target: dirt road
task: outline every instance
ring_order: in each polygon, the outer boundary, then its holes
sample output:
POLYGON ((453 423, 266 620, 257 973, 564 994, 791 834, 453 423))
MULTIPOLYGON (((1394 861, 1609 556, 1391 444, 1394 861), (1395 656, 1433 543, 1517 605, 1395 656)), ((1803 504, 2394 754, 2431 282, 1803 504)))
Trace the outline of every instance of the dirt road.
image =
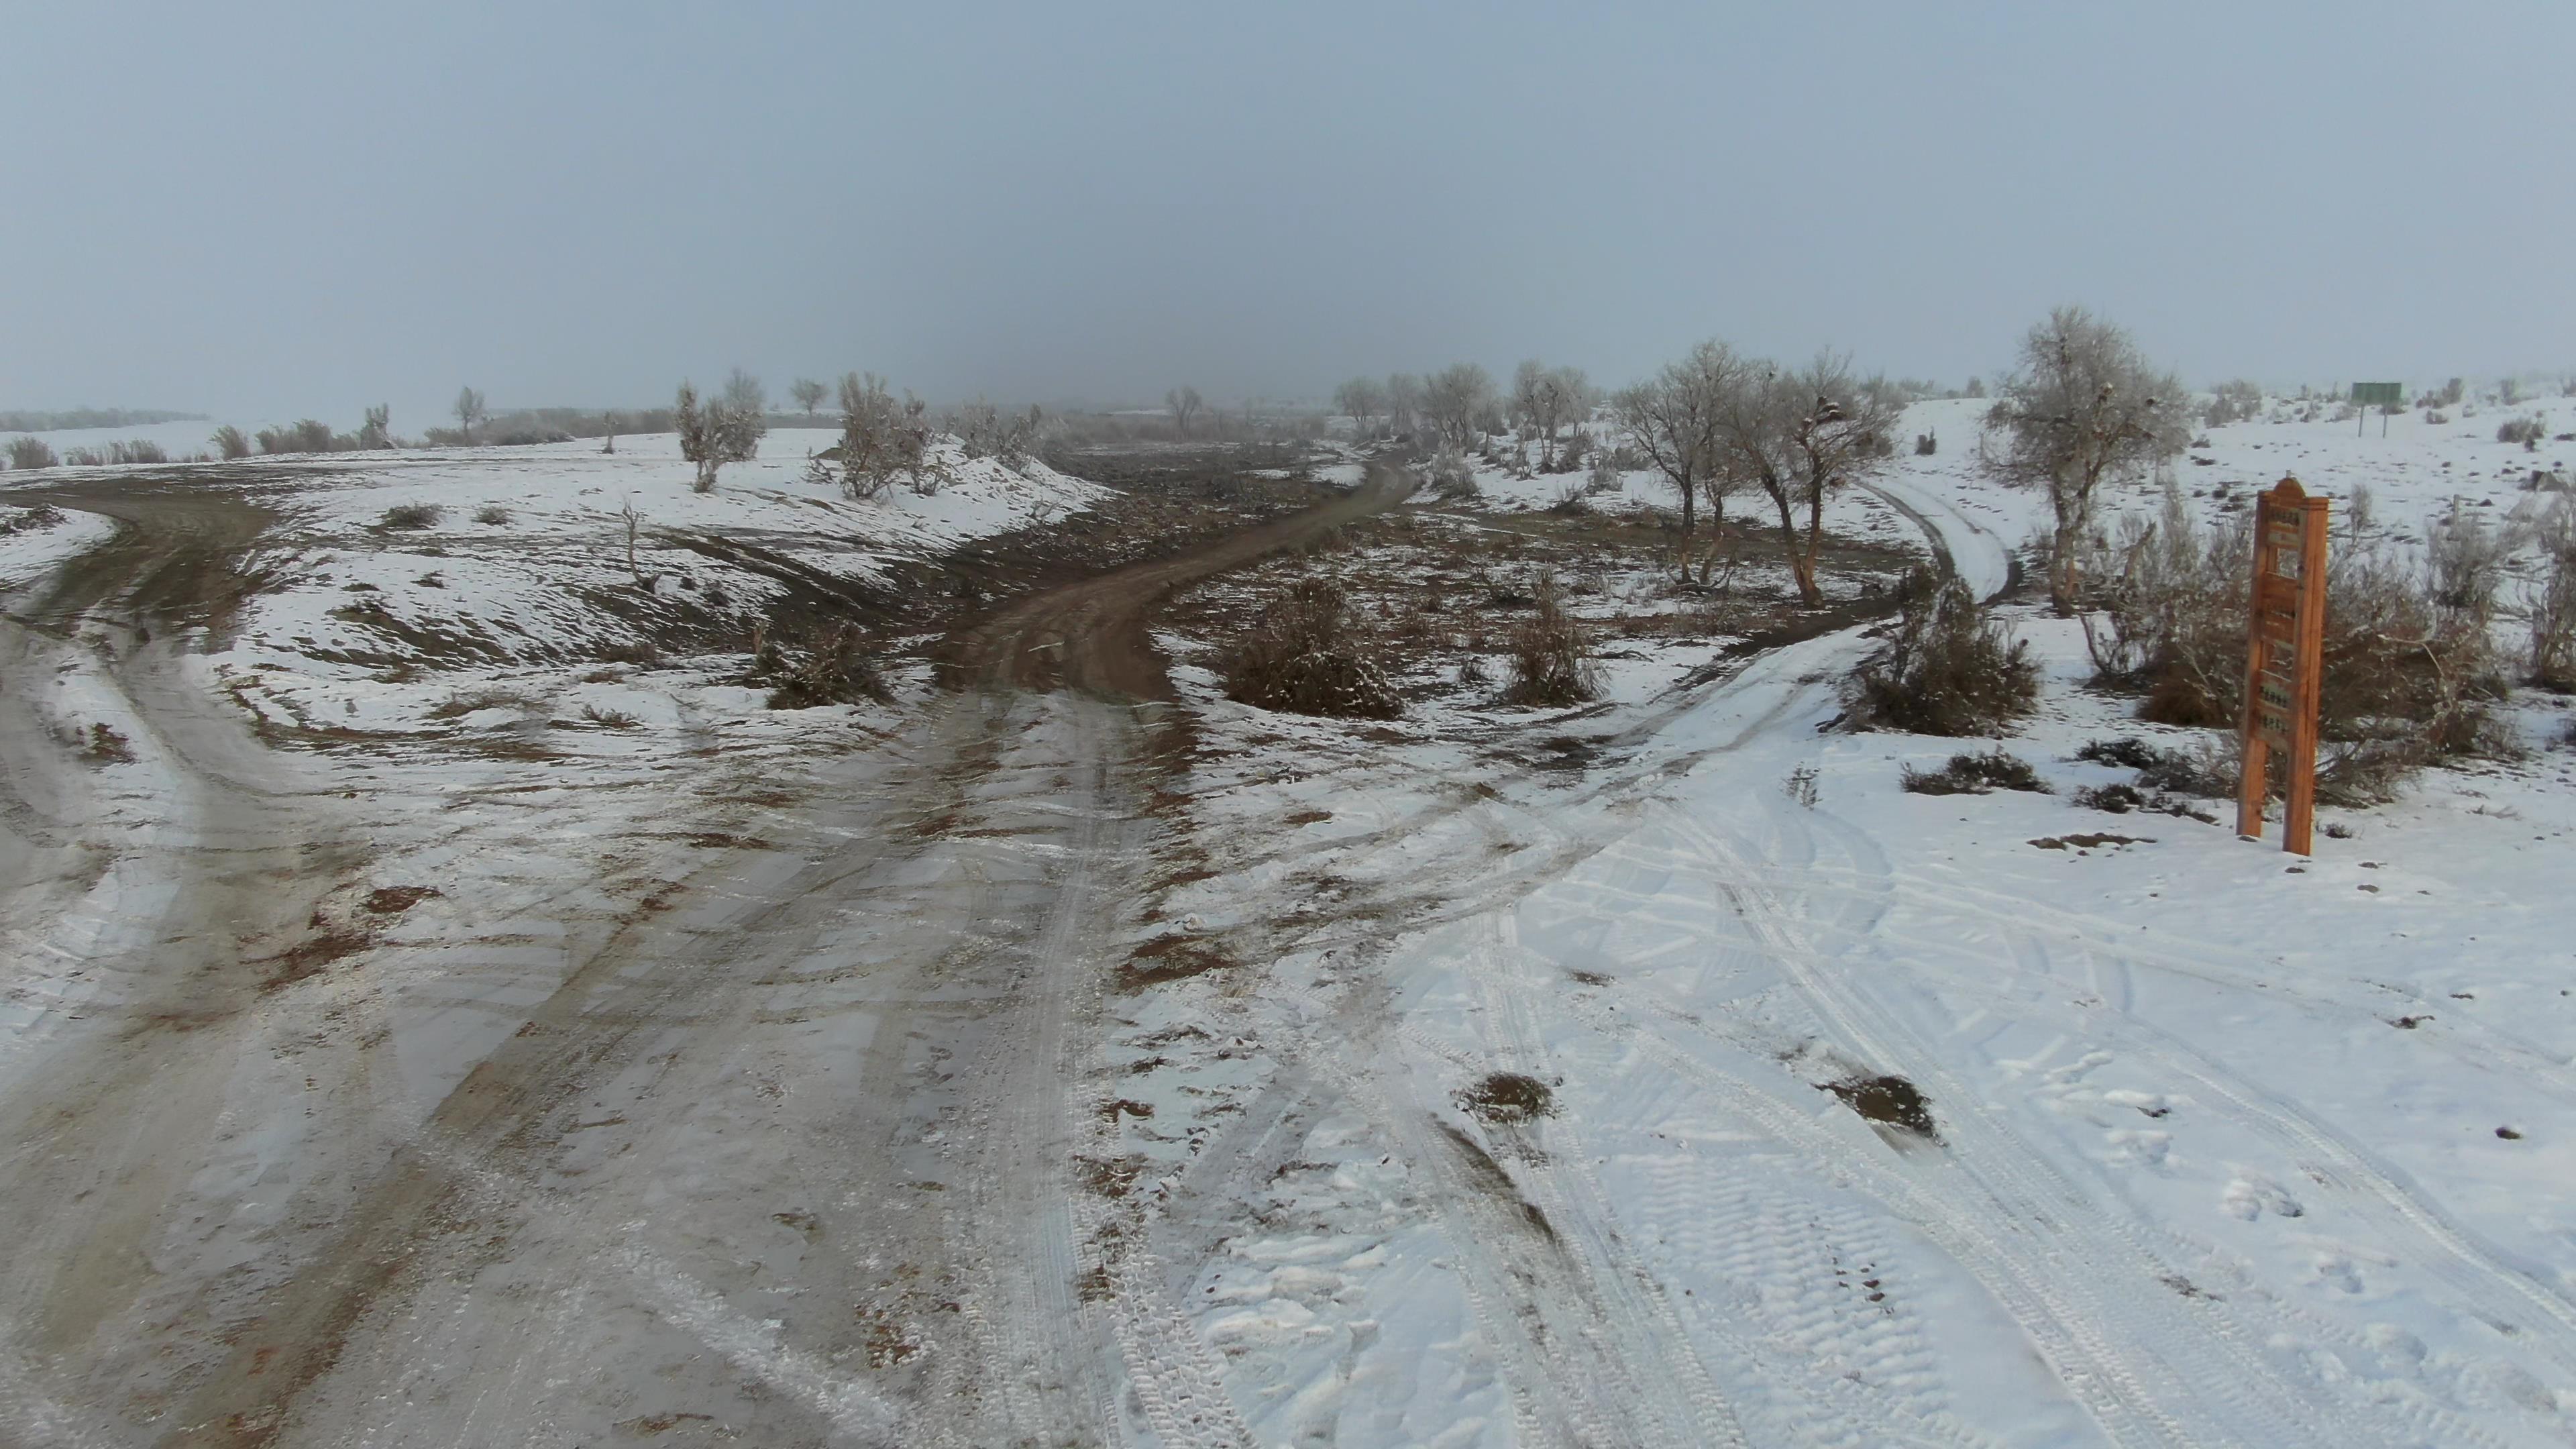
POLYGON ((0 1217, 17 1229, 0 1288, 0 1438, 101 1445, 760 1443, 1075 1444, 1112 1441, 1140 1413, 1172 1444, 1236 1439, 1211 1369, 1149 1300, 1079 1286, 1087 1197, 1075 1151, 1102 1095, 1086 1077, 1085 1025, 1101 1008, 1138 860, 1159 826, 1145 813, 1146 723, 1169 692, 1143 632, 1143 609, 1165 590, 1399 503, 1412 485, 1391 469, 1348 498, 1198 550, 1027 598, 953 641, 958 690, 880 749, 837 762, 792 829, 738 844, 613 929, 541 939, 482 930, 413 954, 404 987, 358 993, 293 990, 316 953, 366 964, 370 938, 335 935, 323 901, 362 862, 383 801, 351 798, 346 760, 271 754, 187 665, 186 643, 247 586, 259 511, 214 497, 56 498, 127 526, 0 623, 0 851, 12 948, 65 959, 0 1062, 0 1217), (27 703, 40 680, 84 670, 168 787, 113 814, 27 703))

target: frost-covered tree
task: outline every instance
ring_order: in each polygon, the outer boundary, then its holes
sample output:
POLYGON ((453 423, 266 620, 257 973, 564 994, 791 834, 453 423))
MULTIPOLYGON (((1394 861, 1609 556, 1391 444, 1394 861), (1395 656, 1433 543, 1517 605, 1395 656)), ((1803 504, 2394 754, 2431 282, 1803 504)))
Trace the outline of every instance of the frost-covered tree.
POLYGON ((2192 408, 2177 377, 2152 367, 2126 332, 2076 306, 2059 307, 2025 336, 2017 368, 2005 381, 1990 420, 2008 431, 2009 442, 1995 469, 2007 480, 2045 489, 2056 523, 2049 584, 2052 605, 2063 616, 2077 609, 2079 545, 2093 523, 2096 492, 2103 480, 2145 475, 2157 463, 2179 453, 2189 441, 2192 408))
POLYGON ((1443 442, 1464 452, 1475 447, 1484 424, 1498 402, 1492 377, 1481 365, 1460 361, 1425 380, 1421 405, 1423 415, 1443 442))
POLYGON ((1334 396, 1336 408, 1354 419, 1357 435, 1364 439, 1371 435, 1371 421, 1386 411, 1386 388, 1376 379, 1364 376, 1351 378, 1336 389, 1334 396))
POLYGON ((790 395, 808 417, 813 416, 827 395, 828 390, 823 383, 812 379, 800 378, 790 385, 790 395))
POLYGON ((363 449, 385 449, 393 446, 389 426, 390 407, 387 403, 365 409, 365 420, 358 436, 358 446, 363 449))
POLYGON ((1399 373, 1388 376, 1385 392, 1390 431, 1400 437, 1407 437, 1413 434, 1422 416, 1424 386, 1421 378, 1415 375, 1399 373))
POLYGON ((753 458, 766 431, 765 400, 757 381, 738 369, 732 373, 722 394, 702 404, 692 384, 681 383, 673 410, 683 458, 697 466, 693 489, 701 493, 714 491, 720 466, 753 458))
POLYGON ((1195 386, 1182 386, 1167 391, 1166 404, 1173 419, 1178 436, 1186 437, 1193 419, 1204 408, 1204 400, 1195 386))
POLYGON ((1588 413, 1592 394, 1588 378, 1581 369, 1569 366, 1541 371, 1528 385, 1526 413, 1542 437, 1542 471, 1554 471, 1559 430, 1567 425, 1579 424, 1588 413))
POLYGON ((469 447, 473 441, 473 429, 486 419, 488 415, 483 392, 469 386, 462 389, 452 406, 453 414, 458 418, 465 442, 469 447))

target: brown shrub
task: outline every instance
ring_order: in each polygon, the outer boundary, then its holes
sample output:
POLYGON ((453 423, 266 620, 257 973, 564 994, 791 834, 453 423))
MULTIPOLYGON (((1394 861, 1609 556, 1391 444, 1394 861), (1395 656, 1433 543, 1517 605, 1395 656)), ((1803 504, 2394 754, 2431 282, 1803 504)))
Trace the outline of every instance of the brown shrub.
POLYGON ((1226 696, 1265 709, 1320 716, 1386 719, 1401 717, 1402 701, 1373 657, 1377 644, 1337 583, 1321 577, 1299 580, 1269 604, 1258 623, 1236 644, 1222 665, 1226 696))
POLYGON ((1997 734, 2034 708, 2040 671, 2025 642, 2015 639, 2002 624, 1988 619, 1967 585, 1956 579, 1937 582, 1918 569, 1899 587, 1900 617, 1889 645, 1856 672, 1850 711, 1856 726, 1953 737, 1997 734))
POLYGON ((823 634, 799 657, 765 635, 756 642, 749 681, 773 686, 766 703, 771 710, 801 709, 866 700, 882 704, 894 698, 874 662, 864 651, 865 638, 856 627, 842 623, 823 634))
MULTIPOLYGON (((2501 666, 2490 629, 2505 542, 2474 517, 2457 512, 2431 522, 2421 557, 2359 542, 2357 529, 2343 530, 2329 555, 2320 711, 2319 795, 2331 803, 2359 804, 2386 798, 2411 770, 2444 757, 2510 750, 2488 707, 2503 693, 2501 666)), ((2140 718, 2175 725, 2233 730, 2242 718, 2252 534, 2245 516, 2206 529, 2196 524, 2172 489, 2156 522, 2129 521, 2116 542, 2095 539, 2097 586, 2085 622, 2099 685, 2141 690, 2140 718)))
POLYGON ((1562 607, 1561 592, 1553 572, 1542 570, 1531 589, 1532 612, 1512 625, 1508 645, 1511 674, 1502 698, 1511 704, 1558 707, 1597 698, 1601 685, 1599 666, 1591 657, 1589 630, 1562 607))

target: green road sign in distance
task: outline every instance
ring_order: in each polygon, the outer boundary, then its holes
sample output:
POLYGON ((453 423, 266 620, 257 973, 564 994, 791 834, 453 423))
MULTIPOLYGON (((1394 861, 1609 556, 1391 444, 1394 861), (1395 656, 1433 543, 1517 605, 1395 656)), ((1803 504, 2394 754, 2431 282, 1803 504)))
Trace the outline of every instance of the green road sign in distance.
POLYGON ((2357 383, 2352 384, 2351 402, 2357 406, 2399 407, 2403 405, 2403 384, 2395 382, 2375 383, 2357 383))

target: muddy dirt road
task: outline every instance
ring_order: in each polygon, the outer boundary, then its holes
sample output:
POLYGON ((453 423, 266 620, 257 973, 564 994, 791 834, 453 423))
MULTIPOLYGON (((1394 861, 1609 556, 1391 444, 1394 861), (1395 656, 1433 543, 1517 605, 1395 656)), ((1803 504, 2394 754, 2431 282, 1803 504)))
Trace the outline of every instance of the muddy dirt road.
POLYGON ((357 988, 378 938, 341 908, 392 808, 347 755, 272 754, 188 662, 188 645, 247 585, 264 515, 219 497, 54 498, 125 527, 0 620, 0 905, 11 951, 53 964, 17 979, 0 1056, 0 1218, 15 1230, 0 1287, 0 1441, 80 1445, 881 1444, 1084 1444, 1120 1440, 1127 1419, 1175 1444, 1240 1441, 1205 1350, 1147 1295, 1085 1291, 1081 1133, 1098 1108, 1084 1026, 1101 1008, 1138 862, 1159 826, 1143 809, 1164 682, 1141 619, 1162 591, 1399 503, 1412 484, 1388 469, 1346 499, 1203 548, 1024 599, 951 642, 955 692, 871 751, 833 762, 790 828, 737 842, 624 920, 543 929, 486 922, 408 945, 398 985, 357 988), (113 808, 27 701, 64 671, 81 671, 165 786, 113 808))

